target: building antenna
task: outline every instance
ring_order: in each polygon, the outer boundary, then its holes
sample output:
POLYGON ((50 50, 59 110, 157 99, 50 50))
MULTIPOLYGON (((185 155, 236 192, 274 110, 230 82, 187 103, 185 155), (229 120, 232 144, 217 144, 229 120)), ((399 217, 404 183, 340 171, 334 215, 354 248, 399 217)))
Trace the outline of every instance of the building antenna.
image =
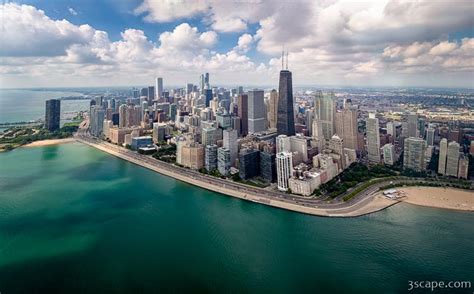
POLYGON ((288 70, 288 50, 286 53, 286 70, 288 70))
POLYGON ((284 45, 282 45, 282 51, 281 62, 282 62, 281 66, 281 70, 285 69, 284 68, 284 45))

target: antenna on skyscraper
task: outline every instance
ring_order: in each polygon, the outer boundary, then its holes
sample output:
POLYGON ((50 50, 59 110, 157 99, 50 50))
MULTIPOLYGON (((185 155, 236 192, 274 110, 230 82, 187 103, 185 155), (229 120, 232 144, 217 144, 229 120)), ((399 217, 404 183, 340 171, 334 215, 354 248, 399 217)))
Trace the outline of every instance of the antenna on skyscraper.
POLYGON ((288 50, 286 53, 286 70, 288 70, 288 50))
POLYGON ((281 61, 282 63, 281 70, 285 69, 284 68, 284 45, 282 45, 282 54, 281 58, 282 60, 281 61))

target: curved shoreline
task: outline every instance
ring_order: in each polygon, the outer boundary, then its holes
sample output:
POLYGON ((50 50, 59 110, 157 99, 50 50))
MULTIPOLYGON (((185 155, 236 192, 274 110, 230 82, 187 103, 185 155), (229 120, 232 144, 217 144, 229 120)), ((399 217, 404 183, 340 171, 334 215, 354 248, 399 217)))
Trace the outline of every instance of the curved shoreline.
POLYGON ((36 141, 20 146, 21 147, 38 147, 55 145, 62 144, 71 143, 76 141, 76 139, 71 137, 67 138, 59 139, 49 139, 36 141))
POLYGON ((402 201, 409 204, 420 206, 435 208, 447 209, 461 211, 474 212, 474 191, 470 190, 465 190, 453 188, 435 187, 403 187, 398 190, 406 194, 402 201))
MULTIPOLYGON (((279 197, 264 195, 270 192, 261 188, 251 187, 230 181, 194 173, 190 176, 184 174, 192 171, 184 169, 178 172, 170 169, 170 166, 155 159, 150 158, 144 155, 138 155, 129 150, 104 142, 95 143, 89 138, 74 137, 76 141, 95 148, 112 155, 158 173, 195 186, 221 194, 273 207, 316 216, 327 217, 337 217, 344 218, 361 216, 381 211, 396 204, 403 202, 411 203, 405 199, 389 199, 381 194, 378 189, 368 193, 366 193, 375 187, 371 186, 363 191, 367 195, 356 202, 347 202, 347 207, 341 203, 329 204, 322 201, 316 201, 308 205, 298 203, 298 201, 292 201, 279 197)), ((419 206, 455 209, 461 212, 461 209, 435 206, 426 203, 419 206)), ((430 188, 428 187, 415 187, 419 189, 430 188)), ((411 187, 403 187, 399 189, 406 189, 411 187)), ((179 168, 173 166, 173 169, 179 168)))
MULTIPOLYGON (((243 185, 232 182, 228 182, 228 186, 235 186, 233 187, 226 187, 226 184, 219 185, 211 183, 210 181, 203 181, 168 170, 158 167, 159 161, 154 164, 133 158, 125 154, 128 150, 125 149, 120 152, 116 151, 111 148, 103 145, 106 143, 99 144, 91 142, 87 140, 76 137, 77 141, 122 159, 143 167, 154 171, 162 175, 171 177, 178 180, 215 192, 222 194, 226 196, 230 196, 249 201, 278 208, 306 214, 325 217, 356 217, 380 211, 400 202, 396 200, 391 200, 384 197, 378 197, 375 195, 365 198, 358 202, 346 207, 329 207, 323 202, 319 203, 322 205, 308 206, 286 202, 278 199, 265 197, 256 193, 252 193, 233 188, 237 185, 243 185)), ((259 188, 243 187, 242 189, 254 190, 259 188)))

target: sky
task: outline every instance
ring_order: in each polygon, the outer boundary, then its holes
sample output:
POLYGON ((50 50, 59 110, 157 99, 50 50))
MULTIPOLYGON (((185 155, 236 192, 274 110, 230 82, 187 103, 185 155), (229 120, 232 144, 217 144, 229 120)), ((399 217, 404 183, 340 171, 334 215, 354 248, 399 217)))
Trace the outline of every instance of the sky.
POLYGON ((224 85, 278 85, 282 48, 288 52, 288 69, 293 72, 293 84, 310 86, 431 87, 461 87, 474 88, 474 1, 404 0, 349 1, 343 0, 138 0, 31 0, 27 1, 3 1, 0 5, 1 30, 0 41, 0 88, 125 86, 152 85, 155 77, 163 77, 165 85, 183 85, 188 82, 197 84, 200 73, 209 72, 211 86, 224 85))

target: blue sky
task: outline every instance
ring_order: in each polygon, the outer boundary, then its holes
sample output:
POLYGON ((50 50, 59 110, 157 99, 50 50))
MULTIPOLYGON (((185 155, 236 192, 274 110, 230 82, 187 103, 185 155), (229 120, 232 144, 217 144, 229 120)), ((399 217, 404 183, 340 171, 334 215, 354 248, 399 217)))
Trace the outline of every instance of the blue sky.
POLYGON ((95 0, 36 1, 6 2, 0 6, 3 18, 0 73, 2 74, 1 87, 23 87, 25 83, 34 87, 65 86, 123 86, 152 83, 154 76, 163 76, 170 85, 196 81, 200 72, 210 72, 214 82, 222 84, 265 85, 276 84, 280 63, 280 53, 283 45, 289 52, 289 61, 296 85, 417 86, 473 87, 474 63, 474 5, 469 1, 458 1, 455 6, 447 2, 388 0, 359 2, 342 0, 326 1, 294 0, 279 1, 265 0, 229 1, 207 0, 95 0))

